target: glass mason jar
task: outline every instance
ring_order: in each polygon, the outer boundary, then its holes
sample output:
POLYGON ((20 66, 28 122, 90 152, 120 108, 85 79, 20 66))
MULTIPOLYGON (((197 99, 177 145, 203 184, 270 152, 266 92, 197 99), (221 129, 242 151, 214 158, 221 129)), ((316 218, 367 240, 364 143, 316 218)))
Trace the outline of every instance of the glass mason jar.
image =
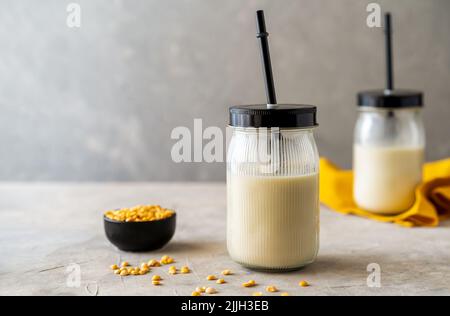
POLYGON ((293 270, 314 262, 317 255, 319 246, 319 157, 312 130, 316 127, 316 106, 281 105, 269 110, 265 104, 255 106, 239 106, 230 108, 232 135, 228 150, 227 161, 227 194, 228 202, 227 225, 227 243, 229 254, 233 260, 249 268, 264 270, 293 270))
POLYGON ((354 133, 354 155, 353 159, 354 175, 354 186, 353 193, 355 202, 360 208, 374 213, 386 215, 395 215, 407 210, 415 203, 415 189, 421 182, 425 148, 425 132, 421 115, 422 99, 422 93, 411 91, 395 91, 376 91, 360 93, 358 97, 360 109, 354 133))

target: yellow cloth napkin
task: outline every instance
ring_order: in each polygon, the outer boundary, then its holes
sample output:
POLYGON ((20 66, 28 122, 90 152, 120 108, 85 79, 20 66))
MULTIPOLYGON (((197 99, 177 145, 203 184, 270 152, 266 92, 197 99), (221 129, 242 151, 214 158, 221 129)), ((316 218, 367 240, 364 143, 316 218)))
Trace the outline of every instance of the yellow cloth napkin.
POLYGON ((439 221, 450 217, 450 159, 424 164, 424 182, 416 188, 416 202, 411 208, 403 213, 393 216, 378 215, 359 209, 353 200, 353 175, 352 171, 342 170, 325 158, 322 158, 320 162, 320 199, 323 204, 340 213, 348 215, 355 215, 383 222, 391 222, 405 227, 424 226, 437 226, 439 221))

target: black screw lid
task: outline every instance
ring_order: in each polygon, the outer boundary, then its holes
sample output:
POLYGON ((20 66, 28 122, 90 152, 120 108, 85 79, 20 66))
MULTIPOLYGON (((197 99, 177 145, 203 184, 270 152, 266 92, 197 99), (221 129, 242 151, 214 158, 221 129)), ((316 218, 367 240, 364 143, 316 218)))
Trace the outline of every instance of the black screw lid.
POLYGON ((402 108, 423 107, 423 93, 419 91, 407 90, 373 90, 371 91, 366 91, 358 93, 358 106, 365 107, 393 108, 402 108))
POLYGON ((276 127, 283 128, 309 128, 317 126, 317 110, 316 106, 304 105, 278 105, 271 108, 264 104, 262 105, 246 105, 230 107, 230 126, 237 127, 253 127, 258 128, 263 127, 272 128, 276 127))

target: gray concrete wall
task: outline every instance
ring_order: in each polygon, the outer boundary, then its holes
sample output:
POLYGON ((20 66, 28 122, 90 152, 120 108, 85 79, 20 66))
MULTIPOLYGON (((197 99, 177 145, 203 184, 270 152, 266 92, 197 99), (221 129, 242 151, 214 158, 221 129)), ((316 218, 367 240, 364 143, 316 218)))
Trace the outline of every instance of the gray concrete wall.
MULTIPOLYGON (((204 124, 225 127, 227 120, 227 106, 234 104, 265 102, 257 42, 255 38, 254 10, 265 8, 271 35, 271 46, 279 101, 318 104, 321 125, 316 134, 321 153, 346 166, 351 164, 352 130, 356 116, 355 93, 362 89, 382 87, 384 83, 383 42, 381 29, 369 29, 366 25, 366 6, 370 1, 352 0, 78 0, 82 8, 82 28, 76 30, 66 27, 66 5, 72 1, 52 0, 0 0, 0 180, 68 180, 224 180, 224 164, 174 164, 169 157, 171 148, 170 131, 181 124, 192 128, 194 118, 203 118, 204 124)), ((385 10, 391 10, 395 18, 395 49, 397 86, 424 90, 426 94, 425 120, 428 134, 428 160, 450 156, 450 0, 385 0, 379 2, 385 10)))

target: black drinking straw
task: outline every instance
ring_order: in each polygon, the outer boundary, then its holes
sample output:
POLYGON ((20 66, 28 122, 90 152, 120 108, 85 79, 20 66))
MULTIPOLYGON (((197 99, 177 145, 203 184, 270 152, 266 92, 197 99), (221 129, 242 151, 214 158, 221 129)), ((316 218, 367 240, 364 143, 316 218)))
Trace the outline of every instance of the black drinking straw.
POLYGON ((385 30, 386 52, 386 87, 387 91, 392 91, 394 88, 393 64, 392 47, 392 34, 391 15, 390 13, 386 13, 385 18, 385 30))
POLYGON ((263 9, 262 10, 257 11, 257 36, 260 40, 261 55, 263 66, 263 74, 264 72, 266 91, 268 108, 271 105, 276 105, 277 103, 275 88, 270 55, 268 39, 269 34, 266 29, 265 18, 263 9))

